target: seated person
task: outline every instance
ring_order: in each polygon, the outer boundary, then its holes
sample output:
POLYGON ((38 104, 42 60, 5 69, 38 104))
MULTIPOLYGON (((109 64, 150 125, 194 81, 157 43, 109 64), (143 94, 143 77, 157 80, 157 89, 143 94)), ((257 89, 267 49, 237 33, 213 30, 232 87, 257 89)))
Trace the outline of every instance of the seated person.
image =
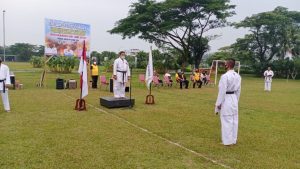
POLYGON ((197 69, 195 69, 195 71, 193 75, 194 76, 193 81, 193 87, 194 89, 197 83, 199 89, 200 88, 202 87, 202 82, 200 76, 199 70, 197 69))
POLYGON ((156 70, 154 70, 153 75, 156 76, 160 85, 163 86, 163 82, 160 78, 158 72, 157 74, 156 70))
POLYGON ((207 77, 208 76, 206 71, 203 71, 201 74, 201 80, 205 86, 206 85, 207 85, 208 82, 207 77))
POLYGON ((178 72, 176 75, 176 81, 180 83, 180 89, 182 89, 182 84, 184 83, 185 84, 185 88, 188 89, 189 81, 187 80, 185 75, 184 72, 178 72))
POLYGON ((169 71, 167 71, 164 76, 168 78, 170 83, 172 83, 170 85, 172 86, 173 81, 172 78, 171 73, 170 75, 169 71))
POLYGON ((176 72, 175 76, 176 82, 180 83, 178 82, 180 82, 179 79, 179 73, 181 72, 176 72))

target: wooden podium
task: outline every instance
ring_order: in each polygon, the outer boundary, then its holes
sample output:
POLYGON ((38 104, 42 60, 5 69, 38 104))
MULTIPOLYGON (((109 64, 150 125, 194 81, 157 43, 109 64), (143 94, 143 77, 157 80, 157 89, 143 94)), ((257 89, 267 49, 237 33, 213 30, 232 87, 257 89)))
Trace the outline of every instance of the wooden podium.
POLYGON ((101 97, 100 100, 100 105, 108 108, 112 108, 127 107, 131 107, 135 104, 135 100, 134 99, 126 98, 128 97, 122 98, 106 97, 101 97))

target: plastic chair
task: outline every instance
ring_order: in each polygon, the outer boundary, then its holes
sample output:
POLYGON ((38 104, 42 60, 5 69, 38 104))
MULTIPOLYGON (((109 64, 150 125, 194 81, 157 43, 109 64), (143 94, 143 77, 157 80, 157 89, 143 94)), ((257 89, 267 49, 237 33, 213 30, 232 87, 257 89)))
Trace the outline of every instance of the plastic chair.
POLYGON ((144 86, 145 84, 145 75, 143 74, 139 74, 139 82, 143 84, 144 86))
POLYGON ((153 81, 152 79, 153 85, 156 87, 158 87, 163 84, 159 83, 159 78, 157 76, 153 76, 153 81))
POLYGON ((171 87, 172 86, 172 82, 171 82, 169 77, 168 76, 164 76, 163 82, 165 83, 165 86, 171 87))
POLYGON ((106 90, 109 84, 109 82, 107 81, 105 76, 100 76, 100 90, 102 85, 106 85, 106 90))

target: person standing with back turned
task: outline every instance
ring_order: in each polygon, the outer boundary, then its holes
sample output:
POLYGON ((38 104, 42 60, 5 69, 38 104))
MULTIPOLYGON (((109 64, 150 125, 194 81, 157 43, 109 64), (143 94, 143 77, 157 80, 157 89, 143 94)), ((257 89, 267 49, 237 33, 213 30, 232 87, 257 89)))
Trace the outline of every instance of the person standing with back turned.
POLYGON ((2 64, 2 60, 0 57, 0 90, 2 98, 2 103, 3 101, 4 108, 6 112, 10 112, 10 107, 8 95, 8 91, 7 86, 11 85, 10 75, 8 66, 4 64, 2 64))
POLYGON ((221 125, 222 144, 227 146, 236 144, 237 142, 238 128, 238 105, 241 89, 241 78, 239 74, 234 71, 235 61, 234 59, 228 59, 225 64, 225 69, 226 67, 227 72, 221 76, 221 78, 219 82, 219 88, 218 97, 215 106, 215 110, 216 114, 220 113, 221 125))

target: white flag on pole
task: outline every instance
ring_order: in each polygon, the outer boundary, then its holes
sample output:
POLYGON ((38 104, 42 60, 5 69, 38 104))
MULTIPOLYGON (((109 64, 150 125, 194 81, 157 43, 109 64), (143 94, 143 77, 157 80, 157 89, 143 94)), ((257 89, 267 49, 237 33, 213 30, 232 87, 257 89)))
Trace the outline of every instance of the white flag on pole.
POLYGON ((153 67, 152 52, 152 48, 151 46, 149 56, 148 63, 146 71, 146 81, 145 81, 148 88, 149 89, 150 89, 150 85, 153 79, 153 67))

